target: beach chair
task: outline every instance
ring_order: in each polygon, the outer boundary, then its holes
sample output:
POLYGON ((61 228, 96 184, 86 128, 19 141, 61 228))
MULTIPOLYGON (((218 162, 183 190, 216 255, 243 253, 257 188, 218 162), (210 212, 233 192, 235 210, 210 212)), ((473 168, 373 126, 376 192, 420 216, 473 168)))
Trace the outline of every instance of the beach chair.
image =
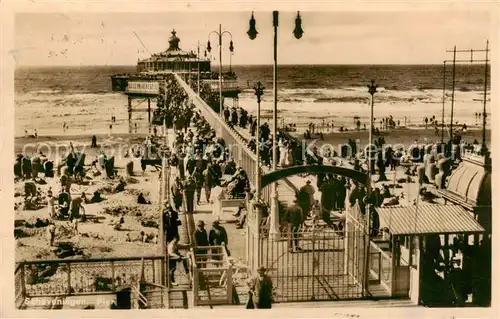
POLYGON ((54 177, 54 165, 52 161, 47 161, 44 163, 44 167, 45 177, 54 177))
POLYGON ((22 177, 22 165, 21 161, 17 160, 16 161, 14 164, 14 173, 15 177, 22 177))
POLYGON ((25 191, 25 197, 37 196, 37 191, 35 183, 31 182, 26 182, 24 187, 25 191))
POLYGON ((21 161, 22 163, 22 173, 23 177, 28 178, 30 178, 31 177, 32 169, 30 157, 24 156, 21 161))

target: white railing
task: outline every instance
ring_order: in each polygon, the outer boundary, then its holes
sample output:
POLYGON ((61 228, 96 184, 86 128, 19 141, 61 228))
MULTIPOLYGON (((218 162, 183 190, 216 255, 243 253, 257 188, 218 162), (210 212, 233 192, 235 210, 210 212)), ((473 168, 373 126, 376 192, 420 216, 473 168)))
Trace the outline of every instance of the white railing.
POLYGON ((159 85, 158 81, 154 80, 155 81, 129 81, 127 85, 126 92, 131 93, 141 93, 154 94, 158 94, 159 92, 159 85))
MULTIPOLYGON (((223 80, 222 83, 222 89, 223 91, 240 89, 239 88, 238 83, 236 80, 223 80)), ((219 80, 202 80, 203 83, 209 85, 211 91, 218 91, 219 89, 219 80)))

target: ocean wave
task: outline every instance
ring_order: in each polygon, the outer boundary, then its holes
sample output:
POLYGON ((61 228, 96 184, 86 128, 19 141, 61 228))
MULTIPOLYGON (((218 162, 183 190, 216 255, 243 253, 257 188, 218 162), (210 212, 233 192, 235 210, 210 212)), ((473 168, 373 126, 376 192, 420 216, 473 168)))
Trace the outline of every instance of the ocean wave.
MULTIPOLYGON (((278 101, 289 103, 307 103, 311 102, 318 103, 366 103, 370 98, 366 87, 349 87, 345 88, 331 89, 326 88, 306 89, 282 89, 278 90, 278 101)), ((422 88, 403 91, 396 91, 383 87, 378 87, 375 96, 378 101, 392 103, 442 103, 443 94, 442 90, 432 89, 427 89, 423 85, 422 88)), ((471 101, 479 96, 481 92, 476 91, 460 90, 460 88, 455 91, 455 97, 456 101, 471 101)), ((244 90, 240 96, 240 100, 255 100, 255 96, 252 90, 244 90)), ((266 90, 263 99, 264 100, 272 96, 272 92, 266 90)), ((445 92, 446 99, 451 96, 451 92, 445 92)))

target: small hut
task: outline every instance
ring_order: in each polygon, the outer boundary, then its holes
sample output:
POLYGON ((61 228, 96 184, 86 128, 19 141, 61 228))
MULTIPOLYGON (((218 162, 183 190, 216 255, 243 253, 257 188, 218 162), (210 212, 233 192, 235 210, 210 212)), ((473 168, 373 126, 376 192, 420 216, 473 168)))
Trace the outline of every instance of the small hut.
POLYGON ((447 201, 462 206, 473 214, 476 219, 483 227, 487 234, 491 234, 492 226, 491 217, 492 219, 491 178, 491 159, 489 154, 482 156, 471 154, 467 154, 457 168, 452 171, 445 185, 445 189, 438 190, 438 194, 442 196, 447 201))

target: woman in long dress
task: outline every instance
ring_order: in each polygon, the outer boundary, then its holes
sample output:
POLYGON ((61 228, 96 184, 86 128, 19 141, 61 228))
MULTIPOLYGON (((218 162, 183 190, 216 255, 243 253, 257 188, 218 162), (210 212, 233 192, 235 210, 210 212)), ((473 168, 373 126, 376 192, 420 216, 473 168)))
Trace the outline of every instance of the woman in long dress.
POLYGON ((281 142, 280 140, 280 164, 282 168, 290 166, 290 151, 287 142, 281 142))
POLYGON ((216 179, 215 183, 215 187, 212 189, 210 198, 210 202, 212 205, 212 214, 217 218, 215 219, 220 220, 220 216, 222 212, 222 201, 225 197, 224 190, 220 185, 220 181, 216 179))

